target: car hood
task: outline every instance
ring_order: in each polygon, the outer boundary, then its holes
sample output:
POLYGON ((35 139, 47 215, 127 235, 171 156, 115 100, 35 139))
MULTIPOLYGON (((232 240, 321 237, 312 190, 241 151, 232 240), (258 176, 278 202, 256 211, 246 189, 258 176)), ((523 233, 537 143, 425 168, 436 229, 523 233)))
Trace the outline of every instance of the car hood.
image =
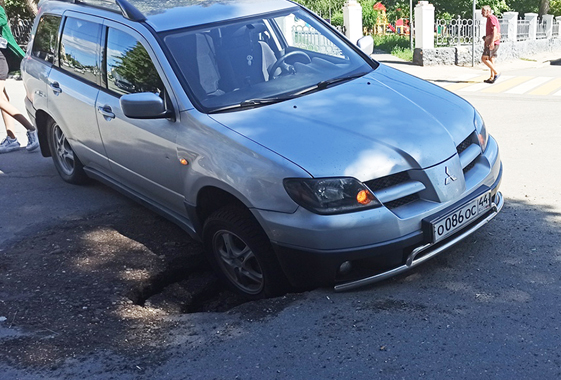
POLYGON ((474 129, 474 109, 469 103, 453 94, 430 83, 381 64, 378 69, 362 77, 325 90, 280 103, 237 112, 212 114, 214 120, 295 163, 314 177, 351 176, 364 181, 413 168, 426 168, 440 163, 457 153, 456 148, 474 129))

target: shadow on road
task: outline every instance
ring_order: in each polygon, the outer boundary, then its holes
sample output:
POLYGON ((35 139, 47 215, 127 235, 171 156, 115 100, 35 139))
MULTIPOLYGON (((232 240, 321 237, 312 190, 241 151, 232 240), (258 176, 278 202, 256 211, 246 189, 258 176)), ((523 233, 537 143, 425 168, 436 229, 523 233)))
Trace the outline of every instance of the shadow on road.
MULTIPOLYGON (((85 357, 110 350, 119 356, 136 358, 149 366, 166 361, 170 338, 181 327, 182 334, 202 334, 196 327, 184 327, 175 316, 188 312, 227 312, 226 317, 234 323, 244 320, 274 317, 301 296, 291 295, 277 299, 260 301, 259 306, 246 304, 219 284, 203 259, 201 246, 174 225, 139 206, 92 216, 82 220, 68 222, 41 232, 0 252, 0 316, 6 319, 0 323, 0 360, 16 367, 56 370, 71 358, 85 357), (267 309, 265 316, 256 315, 267 309)), ((502 213, 491 223, 456 247, 407 274, 357 292, 332 295, 340 300, 361 297, 365 299, 362 305, 372 314, 406 311, 413 314, 435 312, 444 305, 433 306, 421 297, 413 302, 399 299, 400 293, 415 288, 429 295, 435 292, 453 292, 459 300, 464 296, 476 303, 531 308, 532 303, 548 294, 557 294, 560 285, 561 253, 559 214, 547 206, 538 206, 508 199, 502 213), (386 297, 387 292, 392 294, 392 300, 386 297), (535 236, 547 237, 536 241, 535 236)), ((74 364, 79 374, 79 362, 74 364)))

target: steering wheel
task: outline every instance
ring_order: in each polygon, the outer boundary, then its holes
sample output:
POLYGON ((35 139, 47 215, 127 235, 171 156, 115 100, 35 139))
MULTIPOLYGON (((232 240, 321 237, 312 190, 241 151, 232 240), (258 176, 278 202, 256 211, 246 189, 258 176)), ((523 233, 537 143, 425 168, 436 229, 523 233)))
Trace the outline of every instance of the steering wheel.
POLYGON ((301 56, 308 62, 303 63, 307 64, 311 63, 311 59, 308 54, 302 51, 292 51, 282 56, 268 69, 269 77, 273 79, 278 78, 274 74, 277 69, 281 68, 281 74, 284 73, 292 74, 296 72, 292 65, 285 63, 285 60, 291 57, 297 56, 301 56))

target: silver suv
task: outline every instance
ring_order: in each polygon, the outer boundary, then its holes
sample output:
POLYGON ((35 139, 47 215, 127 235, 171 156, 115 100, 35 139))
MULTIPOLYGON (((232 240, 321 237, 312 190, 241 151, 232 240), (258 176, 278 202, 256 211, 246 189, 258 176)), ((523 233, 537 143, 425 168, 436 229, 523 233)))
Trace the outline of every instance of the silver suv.
POLYGON ((201 240, 220 277, 241 294, 255 298, 281 294, 289 289, 331 284, 339 291, 378 281, 411 268, 462 240, 492 219, 504 205, 498 188, 503 171, 497 143, 488 133, 480 115, 468 102, 434 85, 372 61, 372 39, 366 36, 354 44, 316 15, 288 0, 253 0, 90 1, 42 1, 22 67, 28 113, 38 128, 42 155, 51 156, 63 180, 78 184, 92 178, 110 185, 177 223, 196 239, 201 240))

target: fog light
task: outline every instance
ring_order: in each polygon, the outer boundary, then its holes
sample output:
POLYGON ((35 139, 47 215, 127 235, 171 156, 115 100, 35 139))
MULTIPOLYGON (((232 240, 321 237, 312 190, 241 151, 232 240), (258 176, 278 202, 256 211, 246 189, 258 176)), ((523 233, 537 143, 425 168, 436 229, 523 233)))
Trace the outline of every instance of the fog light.
POLYGON ((344 275, 349 274, 352 269, 352 264, 350 261, 346 261, 342 263, 339 268, 339 274, 344 275))

